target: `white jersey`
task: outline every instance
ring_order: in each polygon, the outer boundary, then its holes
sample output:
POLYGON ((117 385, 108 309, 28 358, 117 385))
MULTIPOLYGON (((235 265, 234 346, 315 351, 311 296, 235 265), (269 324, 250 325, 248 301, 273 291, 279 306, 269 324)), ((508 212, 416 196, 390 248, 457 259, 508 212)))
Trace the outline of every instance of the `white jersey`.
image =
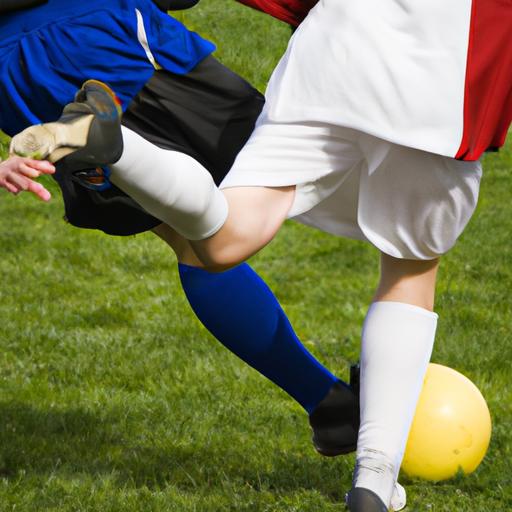
POLYGON ((512 1, 496 0, 321 0, 311 11, 290 42, 288 50, 275 71, 268 87, 266 113, 270 121, 286 122, 305 121, 322 122, 353 128, 395 143, 447 156, 470 160, 477 159, 485 149, 502 145, 512 117, 512 1))

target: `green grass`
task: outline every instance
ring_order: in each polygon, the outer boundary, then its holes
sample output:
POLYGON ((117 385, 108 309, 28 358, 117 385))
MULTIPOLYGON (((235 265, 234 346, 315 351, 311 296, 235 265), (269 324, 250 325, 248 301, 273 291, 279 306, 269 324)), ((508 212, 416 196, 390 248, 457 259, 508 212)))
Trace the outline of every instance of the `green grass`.
MULTIPOLYGON (((334 512, 342 511, 343 492, 349 487, 353 458, 322 459, 311 448, 305 414, 290 398, 232 356, 204 331, 186 304, 177 279, 174 256, 150 234, 120 239, 74 229, 61 221, 62 207, 56 187, 46 179, 56 198, 48 206, 24 194, 16 198, 0 192, 0 344, 0 511, 19 511, 334 512)), ((512 394, 510 380, 512 349, 510 294, 512 282, 512 177, 512 145, 497 155, 487 156, 479 210, 455 249, 443 259, 436 308, 441 318, 433 360, 460 369, 480 387, 490 406, 495 428, 488 456, 474 475, 439 484, 403 479, 408 489, 410 511, 512 511, 512 394)), ((305 344, 340 376, 347 376, 348 362, 357 358, 360 326, 377 280, 377 253, 362 243, 338 239, 289 222, 272 244, 251 262, 275 290, 305 344)), ((289 29, 226 0, 202 0, 201 7, 185 14, 186 21, 218 42, 222 60, 262 88, 286 43, 289 29), (257 61, 249 50, 255 44, 259 51, 257 61)))

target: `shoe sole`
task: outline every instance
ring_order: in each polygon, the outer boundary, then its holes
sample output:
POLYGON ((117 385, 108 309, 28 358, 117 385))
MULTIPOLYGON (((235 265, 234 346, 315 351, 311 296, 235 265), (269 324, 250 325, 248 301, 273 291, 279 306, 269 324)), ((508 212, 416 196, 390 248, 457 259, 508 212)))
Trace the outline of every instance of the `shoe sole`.
MULTIPOLYGON (((9 153, 40 160, 47 159, 51 162, 55 162, 86 146, 90 129, 95 116, 91 114, 78 117, 74 122, 55 122, 32 126, 21 132, 12 139, 9 153)), ((82 91, 87 87, 97 87, 107 94, 110 104, 105 110, 111 112, 114 104, 119 117, 122 113, 121 106, 114 92, 105 84, 96 80, 87 80, 82 87, 82 91)))
POLYGON ((95 116, 91 114, 87 116, 81 117, 72 123, 63 123, 57 122, 33 126, 28 128, 13 138, 11 143, 10 152, 22 156, 40 160, 47 159, 52 162, 56 162, 86 145, 90 127, 95 116))

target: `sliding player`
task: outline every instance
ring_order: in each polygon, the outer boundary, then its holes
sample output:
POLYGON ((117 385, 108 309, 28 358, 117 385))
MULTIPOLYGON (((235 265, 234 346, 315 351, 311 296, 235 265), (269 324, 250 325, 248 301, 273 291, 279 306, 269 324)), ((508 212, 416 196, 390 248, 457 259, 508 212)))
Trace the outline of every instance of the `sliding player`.
MULTIPOLYGON (((214 183, 220 183, 251 131, 263 104, 261 96, 247 83, 210 56, 214 46, 161 12, 148 0, 90 0, 79 4, 65 0, 50 0, 46 2, 30 2, 29 9, 2 15, 0 22, 0 128, 12 135, 30 124, 57 119, 65 103, 69 102, 84 79, 94 77, 110 83, 115 89, 124 110, 123 123, 135 137, 155 143, 165 156, 165 165, 178 172, 178 179, 185 182, 208 168, 208 186, 215 191, 214 183)), ((199 262, 184 240, 156 217, 149 214, 108 180, 108 169, 96 169, 97 165, 123 154, 122 142, 115 134, 119 106, 99 82, 89 82, 75 106, 85 119, 75 134, 86 127, 99 130, 108 142, 102 155, 87 159, 73 173, 70 157, 59 162, 56 178, 63 192, 68 222, 80 227, 101 229, 109 234, 128 235, 151 229, 177 251, 183 287, 197 315, 216 337, 231 350, 294 397, 310 415, 316 448, 327 456, 355 450, 359 419, 357 393, 336 378, 307 352, 296 336, 280 306, 270 290, 248 265, 242 265, 223 274, 212 274, 198 267, 199 262), (110 108, 101 108, 108 100, 112 103, 110 108), (91 119, 101 119, 101 127, 91 119)), ((200 188, 185 209, 190 216, 206 197, 200 188)), ((144 153, 135 156, 146 169, 145 178, 151 180, 151 161, 143 165, 144 153)), ((160 6, 166 9, 176 4, 159 0, 160 6)), ((65 114, 71 118, 76 114, 71 107, 65 114)), ((130 148, 132 142, 124 140, 124 150, 130 148)))
MULTIPOLYGON (((440 256, 452 247, 470 219, 477 202, 481 170, 478 160, 483 151, 503 145, 512 117, 512 79, 504 71, 512 65, 512 41, 508 34, 512 19, 512 4, 463 0, 412 5, 406 9, 396 0, 345 2, 325 0, 315 6, 297 32, 269 84, 267 104, 250 139, 223 183, 224 196, 215 189, 194 215, 181 217, 180 204, 187 204, 193 194, 188 184, 180 184, 165 168, 166 155, 125 128, 122 137, 130 142, 112 169, 117 183, 192 241, 191 245, 209 268, 228 268, 251 255, 271 240, 285 218, 292 217, 332 233, 367 240, 382 252, 381 280, 362 329, 361 422, 353 487, 347 500, 350 511, 387 512, 434 339, 438 316, 433 312, 435 281, 440 256), (135 151, 143 151, 154 170, 154 183, 144 179, 143 163, 137 160, 135 151)), ((207 180, 195 180, 194 191, 207 188, 207 180)), ((101 140, 90 141, 89 148, 101 147, 101 140)), ((65 147, 73 140, 69 130, 65 147)))

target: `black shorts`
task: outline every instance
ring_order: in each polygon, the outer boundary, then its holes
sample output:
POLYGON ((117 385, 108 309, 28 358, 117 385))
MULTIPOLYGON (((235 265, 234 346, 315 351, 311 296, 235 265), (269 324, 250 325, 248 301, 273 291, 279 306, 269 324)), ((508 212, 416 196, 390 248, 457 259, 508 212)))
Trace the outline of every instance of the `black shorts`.
MULTIPOLYGON (((162 148, 179 151, 191 156, 204 165, 212 175, 216 183, 220 183, 229 170, 236 156, 250 135, 264 102, 263 96, 244 80, 210 56, 186 75, 178 75, 159 69, 135 98, 123 116, 122 124, 162 148)), ((150 215, 138 204, 114 185, 103 192, 91 190, 65 172, 63 165, 57 167, 56 177, 63 194, 66 220, 73 225, 81 228, 98 229, 113 235, 130 235, 150 230, 162 222, 150 215)))

